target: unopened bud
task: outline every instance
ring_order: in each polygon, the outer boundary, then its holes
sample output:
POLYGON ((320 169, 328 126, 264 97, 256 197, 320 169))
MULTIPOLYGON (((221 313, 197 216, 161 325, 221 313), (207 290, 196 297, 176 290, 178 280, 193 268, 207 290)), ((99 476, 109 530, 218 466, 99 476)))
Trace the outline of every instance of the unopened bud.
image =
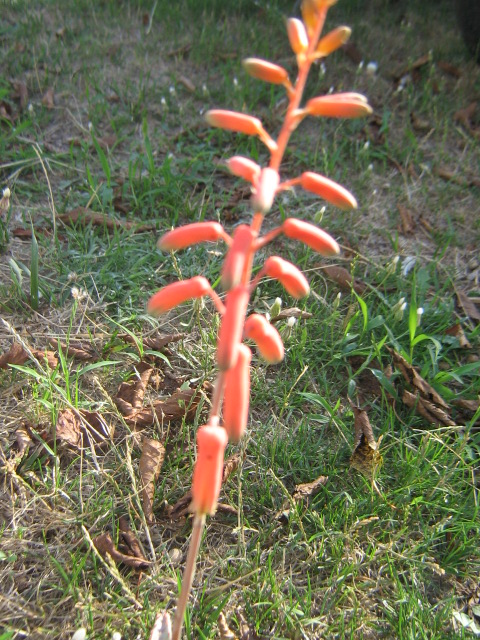
POLYGON ((283 233, 288 237, 303 242, 316 251, 324 255, 334 255, 340 253, 340 248, 336 241, 328 234, 324 231, 313 225, 301 220, 293 218, 287 218, 284 222, 282 226, 283 233))
POLYGON ((192 483, 192 508, 198 514, 211 514, 215 512, 222 481, 224 452, 229 439, 224 427, 207 425, 200 428, 197 433, 197 458, 194 469, 192 483))
POLYGON ((262 170, 258 180, 255 192, 252 198, 252 206, 255 212, 267 213, 271 209, 280 180, 279 172, 274 169, 267 167, 262 170))
POLYGON ((242 335, 249 298, 249 287, 239 286, 230 291, 227 295, 225 306, 225 312, 222 318, 218 337, 217 348, 217 362, 220 370, 227 371, 236 364, 238 353, 238 349, 241 342, 242 335))
POLYGON ((267 275, 276 279, 282 284, 289 294, 296 298, 301 298, 306 296, 310 291, 309 284, 302 272, 293 264, 277 256, 272 256, 265 261, 264 270, 267 275))
POLYGON ((284 346, 280 335, 276 329, 268 322, 264 316, 254 313, 249 316, 245 322, 244 333, 245 337, 251 339, 255 342, 260 353, 265 360, 271 364, 275 364, 281 361, 284 356, 284 346))
POLYGON ((168 285, 163 288, 151 297, 147 305, 147 311, 153 315, 159 315, 190 299, 200 297, 208 294, 211 290, 210 284, 206 278, 202 276, 196 276, 187 280, 175 282, 168 285))
POLYGON ((321 175, 311 172, 304 172, 300 178, 300 185, 306 190, 316 194, 338 207, 342 209, 356 209, 358 205, 353 195, 345 188, 333 181, 321 175))
POLYGON ((214 221, 208 221, 189 224, 172 230, 161 237, 157 244, 160 249, 167 251, 182 249, 201 242, 210 241, 214 242, 226 235, 221 224, 214 221))
POLYGON ((289 84, 288 72, 283 67, 261 59, 253 58, 248 58, 243 61, 243 65, 248 74, 254 78, 275 84, 289 84))
POLYGON ((234 367, 228 370, 225 375, 225 386, 223 410, 223 423, 228 435, 234 442, 238 442, 244 433, 247 425, 250 391, 250 373, 251 351, 245 344, 239 344, 237 361, 234 367))

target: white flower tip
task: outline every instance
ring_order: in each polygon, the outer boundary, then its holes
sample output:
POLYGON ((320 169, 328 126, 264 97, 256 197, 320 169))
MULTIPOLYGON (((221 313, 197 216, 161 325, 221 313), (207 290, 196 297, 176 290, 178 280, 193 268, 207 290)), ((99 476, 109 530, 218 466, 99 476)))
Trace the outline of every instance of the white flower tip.
POLYGON ((72 640, 85 640, 87 636, 87 633, 85 628, 80 628, 75 631, 75 632, 72 637, 72 640))

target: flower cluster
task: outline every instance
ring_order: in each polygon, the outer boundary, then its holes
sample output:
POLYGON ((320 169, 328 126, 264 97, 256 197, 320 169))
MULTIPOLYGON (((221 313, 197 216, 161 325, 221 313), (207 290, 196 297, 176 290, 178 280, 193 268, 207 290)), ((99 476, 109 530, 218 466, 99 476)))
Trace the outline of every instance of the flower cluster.
MULTIPOLYGON (((337 242, 321 228, 296 218, 288 218, 278 227, 261 236, 262 219, 270 210, 278 193, 298 186, 343 209, 356 208, 357 204, 353 195, 342 186, 322 175, 309 171, 291 179, 282 179, 279 170, 289 138, 301 121, 308 116, 318 117, 355 118, 372 113, 365 96, 350 92, 314 97, 301 106, 307 76, 313 62, 330 54, 344 44, 350 35, 349 27, 338 27, 320 39, 327 11, 336 0, 302 0, 302 20, 294 18, 287 21, 287 32, 290 45, 296 57, 298 69, 296 80, 292 82, 286 69, 265 60, 250 58, 244 61, 244 68, 249 75, 260 80, 283 86, 287 92, 288 106, 283 123, 276 139, 266 131, 260 119, 248 114, 220 109, 209 110, 205 117, 211 126, 259 138, 268 150, 269 163, 263 167, 247 157, 233 156, 225 162, 231 173, 250 183, 252 194, 251 204, 253 213, 250 225, 240 224, 230 236, 219 222, 198 222, 171 230, 160 239, 158 246, 164 251, 176 251, 198 243, 223 241, 227 247, 220 281, 225 297, 221 298, 205 277, 199 276, 167 285, 150 299, 147 310, 152 314, 159 315, 190 299, 210 296, 221 318, 217 343, 216 360, 219 370, 207 424, 199 429, 197 435, 197 456, 192 485, 193 509, 198 520, 215 511, 221 485, 224 453, 228 440, 238 441, 245 432, 249 407, 251 349, 243 341, 250 340, 254 342, 259 353, 268 363, 278 363, 284 358, 284 348, 280 334, 264 315, 248 312, 250 296, 262 277, 275 278, 292 297, 301 298, 309 294, 309 282, 295 265, 278 256, 269 256, 253 278, 252 271, 256 252, 281 235, 303 243, 322 255, 334 255, 340 251, 337 242)), ((180 638, 185 599, 178 605, 172 638, 180 638)), ((191 579, 184 578, 183 591, 188 590, 191 579)))

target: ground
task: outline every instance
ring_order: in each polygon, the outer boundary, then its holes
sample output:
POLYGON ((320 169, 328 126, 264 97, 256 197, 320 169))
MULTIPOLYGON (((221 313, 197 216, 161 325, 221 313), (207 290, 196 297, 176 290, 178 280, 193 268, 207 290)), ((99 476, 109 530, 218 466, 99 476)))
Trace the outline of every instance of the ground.
MULTIPOLYGON (((71 6, 55 1, 3 2, 0 34, 4 71, 0 80, 0 186, 12 192, 0 222, 0 638, 65 639, 84 627, 89 638, 147 638, 157 611, 174 609, 192 523, 180 501, 190 487, 196 429, 203 421, 215 372, 216 316, 211 305, 184 305, 159 321, 145 314, 146 300, 163 284, 201 272, 215 282, 221 266, 222 247, 208 245, 167 256, 156 249, 156 239, 174 224, 218 218, 228 231, 250 218, 249 190, 226 172, 222 163, 237 152, 265 162, 266 152, 256 140, 207 128, 204 112, 217 106, 257 114, 271 132, 278 130, 286 103, 282 91, 246 77, 240 61, 247 56, 265 57, 295 71, 283 19, 297 9, 287 2, 76 2, 71 6), (119 517, 126 516, 147 563, 138 566, 119 517), (165 446, 163 466, 154 456, 141 457, 152 440, 165 446), (128 558, 118 559, 100 550, 106 535, 128 558), (142 485, 150 486, 153 510, 147 509, 142 485), (128 418, 139 404, 145 423, 128 418)), ((264 223, 267 231, 288 215, 319 223, 343 245, 340 258, 326 261, 281 239, 274 250, 300 265, 311 281, 312 295, 297 303, 272 283, 261 283, 252 307, 266 313, 279 295, 289 312, 276 323, 287 345, 283 364, 269 367, 254 357, 249 436, 227 452, 237 467, 225 482, 218 513, 208 521, 185 631, 188 638, 216 638, 221 611, 233 633, 242 638, 452 638, 473 636, 479 623, 478 417, 480 229, 479 68, 467 55, 450 2, 394 3, 341 0, 329 13, 328 29, 344 23, 354 28, 350 44, 313 68, 307 95, 349 90, 367 95, 374 114, 363 121, 305 121, 292 138, 281 172, 285 179, 313 169, 349 187, 360 205, 354 212, 341 211, 299 191, 284 193, 264 223), (365 471, 358 435, 358 406, 366 410, 381 457, 365 471), (315 487, 297 487, 322 478, 315 487)))

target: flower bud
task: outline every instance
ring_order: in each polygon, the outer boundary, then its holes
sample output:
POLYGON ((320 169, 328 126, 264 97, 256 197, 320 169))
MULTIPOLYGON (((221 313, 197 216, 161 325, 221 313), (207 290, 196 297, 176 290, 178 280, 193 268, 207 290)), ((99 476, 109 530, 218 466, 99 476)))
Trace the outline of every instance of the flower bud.
POLYGON ((301 298, 307 295, 310 291, 309 284, 305 277, 297 267, 291 263, 277 256, 272 256, 265 261, 264 270, 267 275, 276 279, 282 284, 289 294, 296 298, 301 298))
POLYGON ((347 26, 339 26, 321 38, 316 49, 316 56, 323 57, 327 56, 347 42, 350 37, 352 30, 347 26))
POLYGON ((257 183, 255 192, 252 198, 252 206, 255 212, 262 212, 260 213, 265 214, 271 209, 280 180, 280 177, 277 170, 268 167, 261 169, 261 173, 257 183))
POLYGON ((147 307, 148 314, 159 315, 188 300, 188 299, 201 297, 209 293, 212 290, 210 284, 206 278, 202 276, 196 276, 190 279, 172 283, 164 287, 150 298, 147 307))
POLYGON ((305 106, 305 110, 309 115, 326 117, 347 118, 356 118, 372 114, 372 109, 363 95, 355 93, 340 93, 338 94, 331 94, 314 98, 308 100, 305 106))
POLYGON ((287 20, 287 32, 290 44, 293 51, 296 55, 303 54, 308 50, 308 39, 305 27, 302 21, 296 18, 291 18, 287 20))
POLYGON ((253 241, 256 237, 250 226, 246 225, 239 225, 236 229, 233 236, 233 241, 226 255, 221 276, 221 282, 224 290, 229 290, 235 287, 241 283, 246 263, 251 253, 253 241))
POLYGON ((293 218, 289 218, 284 221, 282 227, 283 233, 290 238, 303 242, 316 251, 324 255, 334 255, 340 252, 339 246, 335 240, 324 231, 313 225, 298 219, 293 218))
POLYGON ((198 514, 211 514, 215 512, 222 482, 224 453, 228 440, 227 433, 223 427, 207 425, 200 428, 197 433, 197 458, 193 472, 192 487, 192 508, 198 514))
POLYGON ((214 242, 226 235, 221 224, 214 221, 208 221, 189 224, 172 230, 161 237, 157 244, 158 248, 167 251, 182 249, 197 243, 208 241, 214 242))
POLYGON ((242 113, 225 110, 216 109, 212 110, 209 110, 205 116, 207 121, 211 126, 243 133, 247 135, 259 135, 263 133, 263 128, 261 122, 258 118, 242 113))
POLYGON ((316 194, 323 198, 332 204, 342 209, 358 208, 357 202, 353 195, 346 189, 332 180, 318 174, 311 172, 304 172, 300 178, 300 185, 306 190, 316 194))
POLYGON ((260 353, 265 360, 270 364, 275 364, 280 362, 284 356, 284 346, 280 335, 276 329, 268 322, 264 316, 254 313, 246 318, 244 329, 244 336, 251 339, 255 342, 260 353))
POLYGON ((230 291, 227 295, 225 306, 225 312, 222 318, 217 343, 217 362, 220 370, 227 371, 236 364, 239 346, 241 342, 243 329, 249 298, 249 289, 245 286, 238 286, 230 291))
POLYGON ((243 61, 243 65, 248 74, 254 78, 275 84, 289 84, 288 72, 283 67, 261 59, 253 58, 248 58, 243 61))
POLYGON ((234 156, 228 160, 226 164, 231 173, 238 177, 240 177, 253 184, 256 184, 261 171, 261 167, 250 159, 240 156, 234 156))
POLYGON ((226 372, 225 379, 225 386, 223 410, 223 424, 228 435, 231 440, 238 442, 246 429, 248 414, 250 391, 250 373, 251 351, 246 345, 240 344, 238 348, 238 355, 236 365, 226 372))

